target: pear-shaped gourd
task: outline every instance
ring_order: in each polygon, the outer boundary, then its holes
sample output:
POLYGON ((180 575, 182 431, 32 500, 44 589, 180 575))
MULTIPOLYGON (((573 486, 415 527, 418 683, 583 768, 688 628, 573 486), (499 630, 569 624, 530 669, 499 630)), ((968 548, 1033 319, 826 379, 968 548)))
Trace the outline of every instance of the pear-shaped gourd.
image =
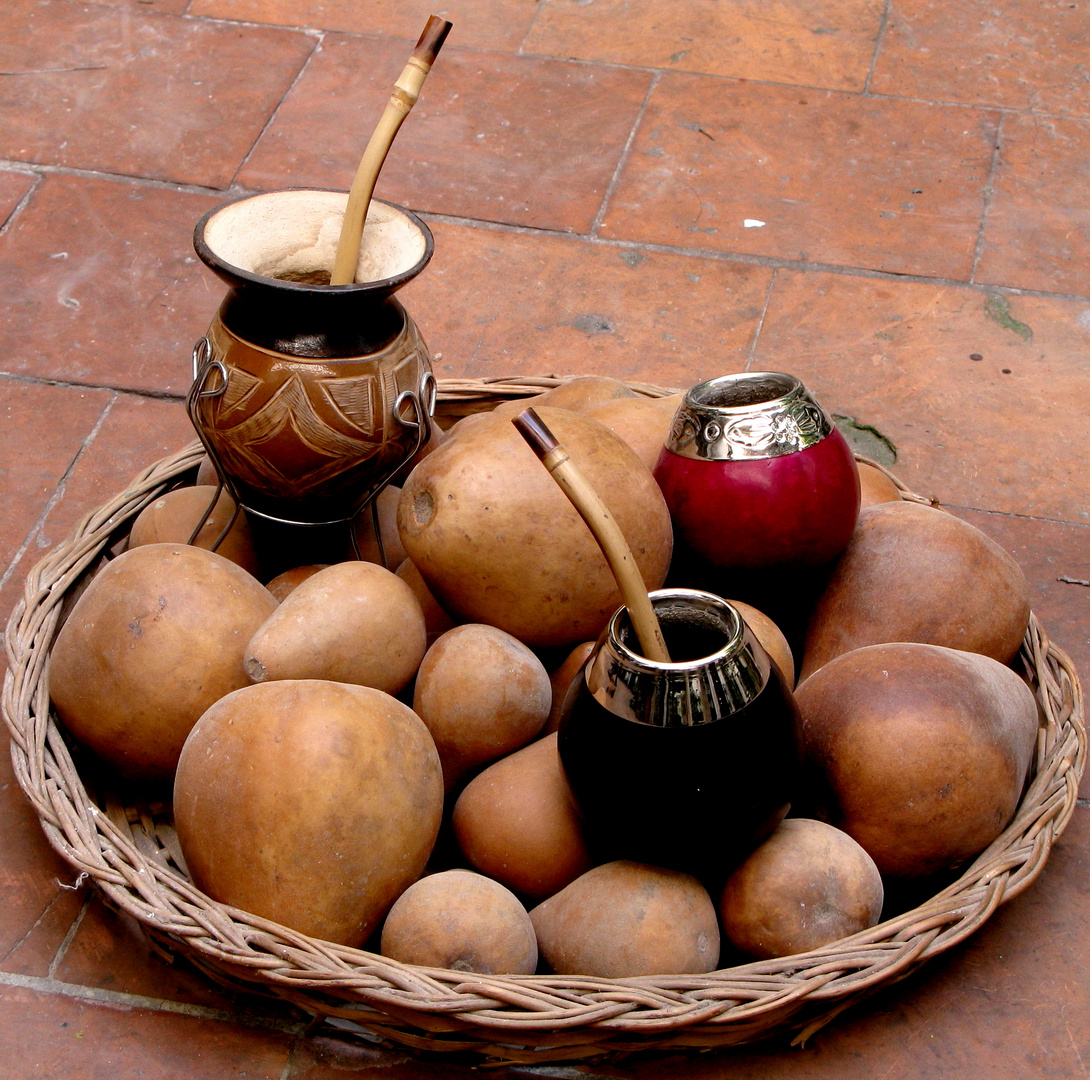
POLYGON ((801 712, 804 747, 804 798, 811 814, 849 833, 873 858, 883 876, 918 878, 957 866, 985 849, 1007 826, 1019 802, 1038 735, 1038 709, 1031 690, 1013 670, 981 654, 916 643, 893 643, 864 647, 835 658, 798 687, 795 696, 801 712))
POLYGON ((556 973, 618 978, 663 974, 703 974, 715 969, 718 962, 720 938, 714 903, 700 882, 689 874, 629 861, 615 861, 595 867, 530 911, 541 955, 556 973))
POLYGON ((246 648, 245 665, 252 682, 282 679, 321 679, 360 684, 396 695, 412 679, 426 649, 425 620, 418 601, 409 586, 391 571, 371 562, 355 561, 333 564, 302 580, 252 636, 246 648))
POLYGON ((460 848, 474 867, 531 900, 540 901, 562 889, 592 866, 581 831, 577 813, 557 751, 557 735, 553 733, 492 764, 468 784, 455 804, 451 822, 460 848))
POLYGON ((1028 589, 1024 574, 1011 556, 974 526, 938 509, 908 502, 878 504, 862 511, 855 530, 811 616, 807 630, 799 681, 838 655, 866 645, 899 641, 927 643, 980 653, 1006 663, 1013 659, 1021 644, 1029 619, 1028 589))

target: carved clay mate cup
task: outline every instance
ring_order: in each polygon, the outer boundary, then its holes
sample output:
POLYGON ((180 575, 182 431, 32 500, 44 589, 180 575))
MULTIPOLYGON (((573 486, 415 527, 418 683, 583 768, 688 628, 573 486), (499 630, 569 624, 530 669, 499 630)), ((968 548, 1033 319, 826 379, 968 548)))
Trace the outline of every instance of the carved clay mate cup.
POLYGON ((430 356, 417 327, 393 294, 425 268, 434 248, 430 229, 413 213, 376 199, 370 204, 354 285, 330 286, 328 281, 347 200, 347 193, 316 190, 284 190, 247 197, 212 210, 195 226, 194 245, 198 255, 229 287, 207 333, 194 349, 194 380, 187 403, 194 426, 231 493, 250 513, 291 524, 319 525, 352 519, 428 438, 436 390, 430 356))

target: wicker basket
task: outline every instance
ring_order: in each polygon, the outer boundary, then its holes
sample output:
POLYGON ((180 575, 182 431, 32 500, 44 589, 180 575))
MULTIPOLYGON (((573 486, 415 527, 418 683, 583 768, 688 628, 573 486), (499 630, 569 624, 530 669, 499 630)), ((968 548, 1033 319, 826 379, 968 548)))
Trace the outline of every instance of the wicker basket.
MULTIPOLYGON (((123 494, 84 518, 69 538, 31 571, 7 629, 8 665, 1 708, 11 732, 14 769, 54 848, 100 888, 109 902, 138 919, 150 937, 232 987, 275 994, 340 1027, 361 1028, 396 1044, 427 1051, 469 1051, 498 1061, 543 1062, 654 1048, 707 1048, 748 1043, 773 1034, 794 1033, 799 1042, 847 1007, 963 940, 1036 878, 1074 809, 1086 752, 1081 688, 1070 659, 1048 639, 1033 617, 1019 658, 1039 701, 1043 717, 1032 781, 1010 826, 955 882, 911 911, 818 951, 699 975, 609 979, 561 976, 491 977, 402 965, 379 956, 319 941, 208 899, 189 882, 166 806, 126 807, 115 792, 88 793, 90 777, 78 775, 69 747, 49 711, 47 660, 58 619, 140 510, 196 465, 202 451, 197 444, 146 469, 123 494)), ((489 408, 502 400, 534 394, 563 380, 547 377, 488 382, 462 380, 441 382, 438 413, 449 418, 489 408)), ((631 383, 636 392, 655 398, 675 391, 631 383)))

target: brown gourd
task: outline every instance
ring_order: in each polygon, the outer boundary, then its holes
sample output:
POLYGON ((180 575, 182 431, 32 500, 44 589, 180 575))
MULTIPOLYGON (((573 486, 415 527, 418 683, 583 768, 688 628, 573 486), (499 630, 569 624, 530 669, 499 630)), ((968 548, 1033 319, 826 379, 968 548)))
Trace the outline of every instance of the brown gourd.
MULTIPOLYGON (((415 469, 406 481, 398 507, 398 526, 406 551, 443 608, 458 620, 496 625, 532 647, 567 646, 596 637, 621 601, 615 580, 590 530, 507 418, 492 416, 476 420, 472 428, 447 440, 415 469)), ((659 588, 666 576, 672 549, 672 529, 666 504, 650 471, 634 451, 598 422, 568 410, 543 407, 539 413, 608 506, 626 537, 649 589, 659 588)))
POLYGON ((391 571, 373 563, 354 561, 332 564, 300 582, 252 635, 245 649, 245 668, 252 682, 285 679, 324 679, 370 686, 394 695, 410 682, 426 650, 425 618, 411 589, 391 571))
POLYGON ((537 965, 536 936, 528 913, 513 893, 497 881, 471 871, 454 869, 426 876, 409 887, 393 905, 384 923, 381 939, 381 953, 402 963, 485 974, 533 974, 537 965))
POLYGON ((488 625, 471 623, 452 628, 432 644, 420 665, 414 686, 413 707, 431 732, 441 758, 446 786, 450 789, 472 771, 526 745, 539 734, 550 712, 551 690, 547 672, 533 652, 508 633, 488 625))
POLYGON ((536 931, 540 955, 556 973, 618 978, 668 974, 703 974, 714 970, 718 964, 720 935, 714 903, 700 882, 689 874, 629 861, 614 861, 593 868, 529 912, 536 931))
POLYGON ((195 546, 210 550, 217 541, 216 553, 236 563, 256 578, 260 576, 260 565, 253 538, 245 513, 241 510, 235 515, 235 504, 230 494, 222 488, 217 496, 215 486, 194 486, 174 489, 161 496, 143 509, 134 520, 129 538, 129 548, 155 543, 188 544, 191 538, 195 546), (199 532, 193 537, 194 530, 212 505, 213 496, 217 500, 199 532), (234 514, 234 520, 229 530, 222 534, 234 514))
POLYGON ((179 840, 194 882, 213 899, 280 923, 307 935, 351 946, 361 946, 397 897, 423 873, 441 822, 443 792, 440 765, 431 737, 411 708, 373 688, 316 680, 287 680, 246 687, 221 699, 202 716, 184 745, 175 783, 174 811, 179 840))
POLYGON ((877 924, 881 915, 885 889, 877 867, 863 848, 846 833, 824 822, 803 818, 789 818, 731 874, 722 892, 719 906, 725 935, 735 947, 761 960, 815 950, 877 924))
POLYGON ((865 645, 901 641, 926 643, 981 653, 1007 664, 1020 647, 1029 619, 1028 587, 1023 572, 1012 557, 981 531, 951 514, 920 504, 901 502, 876 505, 862 510, 853 536, 838 561, 808 623, 800 673, 800 682, 837 656, 865 645))
POLYGON ((471 865, 531 901, 540 901, 564 888, 593 865, 581 832, 578 815, 557 751, 557 737, 555 733, 538 740, 490 765, 467 785, 454 806, 451 823, 459 845, 471 865))
POLYGON ((1005 829, 1020 799, 1037 738, 1038 714, 1035 698, 1026 683, 1009 667, 980 654, 920 643, 890 643, 863 647, 835 658, 798 686, 795 695, 801 713, 804 760, 802 801, 810 814, 847 832, 869 853, 884 877, 918 879, 958 866, 987 847, 1005 829))
POLYGON ((249 637, 277 606, 274 597, 238 565, 214 553, 187 545, 149 544, 125 551, 97 574, 70 613, 53 646, 50 671, 50 693, 57 713, 73 735, 127 776, 157 781, 171 777, 186 737, 203 712, 218 699, 248 683, 242 658, 249 637))
POLYGON ((673 422, 674 415, 682 402, 683 394, 660 398, 635 397, 629 398, 615 398, 593 404, 585 409, 585 414, 601 422, 634 449, 649 468, 654 470, 673 422))

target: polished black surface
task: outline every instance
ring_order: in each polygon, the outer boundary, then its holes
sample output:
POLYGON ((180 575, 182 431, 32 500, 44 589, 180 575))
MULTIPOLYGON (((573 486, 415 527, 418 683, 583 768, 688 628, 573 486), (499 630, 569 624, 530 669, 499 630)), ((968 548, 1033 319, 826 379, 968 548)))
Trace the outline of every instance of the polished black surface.
POLYGON ((619 717, 604 708, 583 685, 573 710, 559 732, 560 757, 579 808, 589 845, 598 859, 631 859, 694 873, 710 883, 719 883, 786 815, 796 789, 800 759, 797 706, 776 667, 756 700, 722 720, 690 727, 655 727, 619 717))

